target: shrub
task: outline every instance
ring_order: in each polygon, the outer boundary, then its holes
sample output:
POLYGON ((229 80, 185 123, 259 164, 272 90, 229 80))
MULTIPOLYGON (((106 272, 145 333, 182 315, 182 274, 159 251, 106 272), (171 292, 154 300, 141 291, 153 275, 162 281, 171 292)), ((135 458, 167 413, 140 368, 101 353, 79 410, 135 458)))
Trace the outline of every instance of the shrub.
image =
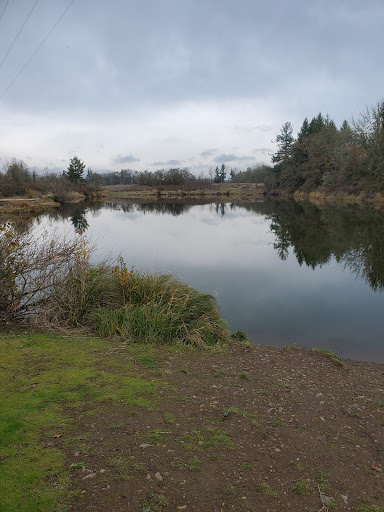
POLYGON ((174 342, 201 346, 227 342, 229 338, 226 324, 220 317, 216 301, 212 295, 201 293, 171 275, 144 273, 127 270, 121 259, 115 270, 120 294, 120 307, 110 308, 100 308, 95 314, 94 318, 96 331, 101 335, 118 335, 143 342, 169 344, 174 342))
POLYGON ((230 340, 226 323, 221 319, 216 301, 212 295, 198 292, 183 282, 170 275, 141 272, 127 269, 123 260, 119 258, 117 265, 113 267, 104 263, 95 266, 90 264, 90 250, 82 238, 76 245, 73 258, 68 264, 60 279, 56 282, 54 290, 45 301, 42 308, 46 319, 52 324, 80 326, 86 326, 102 336, 118 336, 135 341, 164 344, 180 343, 198 346, 212 346, 219 343, 226 343, 230 340))
POLYGON ((18 232, 12 224, 8 223, 0 226, 0 321, 8 321, 17 319, 29 313, 36 313, 42 303, 52 292, 64 269, 66 269, 75 249, 75 243, 63 239, 59 240, 54 234, 50 236, 47 232, 40 233, 38 238, 26 232, 18 232))

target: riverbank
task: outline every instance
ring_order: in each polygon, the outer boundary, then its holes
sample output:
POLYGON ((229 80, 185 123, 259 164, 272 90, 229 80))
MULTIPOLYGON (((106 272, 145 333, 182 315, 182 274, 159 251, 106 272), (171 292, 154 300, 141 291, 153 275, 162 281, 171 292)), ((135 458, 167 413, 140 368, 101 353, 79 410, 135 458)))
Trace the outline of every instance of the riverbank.
POLYGON ((142 199, 147 198, 153 200, 153 199, 208 198, 224 200, 247 199, 255 199, 263 197, 266 188, 262 184, 250 183, 239 184, 235 183, 222 183, 218 184, 210 183, 193 183, 180 186, 156 186, 152 187, 137 185, 113 185, 102 187, 100 192, 112 199, 142 199))
POLYGON ((323 190, 324 191, 314 191, 307 193, 297 191, 293 194, 293 198, 297 201, 308 201, 316 205, 320 205, 325 204, 342 206, 357 205, 362 207, 367 206, 373 207, 377 209, 380 209, 384 207, 384 195, 380 193, 359 192, 358 194, 354 194, 344 191, 333 191, 331 192, 323 190))
MULTIPOLYGON (((230 183, 216 184, 201 183, 192 185, 153 187, 137 185, 116 185, 104 186, 92 194, 92 199, 96 201, 120 200, 141 201, 194 199, 227 202, 235 200, 253 201, 254 200, 263 199, 265 188, 259 184, 252 183, 246 184, 234 184, 230 183)), ((90 198, 81 193, 73 191, 65 193, 65 200, 62 204, 54 200, 54 196, 49 194, 41 197, 24 197, 0 198, 0 214, 11 215, 23 213, 41 212, 50 208, 57 208, 63 204, 80 203, 90 198)))
POLYGON ((65 336, 20 332, 0 335, 2 405, 0 462, 1 502, 5 512, 56 511, 65 505, 68 511, 162 511, 183 510, 196 512, 321 510, 331 509, 364 512, 382 512, 384 500, 383 469, 384 389, 384 365, 339 360, 321 352, 234 344, 228 348, 205 351, 184 347, 131 344, 118 340, 82 337, 70 333, 65 336))
MULTIPOLYGON (((8 214, 12 215, 20 213, 31 213, 35 212, 37 213, 52 208, 59 208, 62 204, 54 199, 53 194, 44 194, 46 195, 29 197, 29 196, 22 197, 0 198, 0 215, 8 214)), ((74 204, 82 202, 86 199, 85 195, 75 191, 71 191, 66 194, 66 199, 65 204, 74 204)))

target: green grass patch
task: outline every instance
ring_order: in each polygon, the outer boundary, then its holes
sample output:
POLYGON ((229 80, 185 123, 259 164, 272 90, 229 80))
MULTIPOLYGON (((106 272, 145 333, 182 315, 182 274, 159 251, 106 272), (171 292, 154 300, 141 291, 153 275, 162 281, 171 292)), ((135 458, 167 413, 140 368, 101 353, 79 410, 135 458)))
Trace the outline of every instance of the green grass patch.
POLYGON ((248 462, 245 462, 241 463, 239 469, 241 470, 239 471, 244 471, 253 469, 253 464, 252 464, 248 462))
POLYGON ((330 350, 324 349, 312 348, 311 351, 320 353, 324 355, 339 366, 344 368, 346 366, 345 365, 341 358, 335 354, 335 353, 330 350))
POLYGON ((146 436, 148 440, 152 443, 158 444, 162 444, 166 441, 167 437, 173 433, 171 430, 166 429, 164 430, 156 430, 151 432, 146 436))
POLYGON ((330 485, 328 479, 328 475, 325 471, 319 470, 315 475, 315 479, 319 487, 320 491, 324 492, 330 490, 330 485))
POLYGON ((218 427, 208 427, 205 429, 200 431, 196 430, 192 430, 191 432, 184 434, 180 437, 180 441, 182 442, 185 449, 195 451, 218 447, 223 447, 234 448, 235 446, 228 433, 218 427))
POLYGON ((275 491, 273 489, 268 483, 260 483, 256 485, 256 492, 265 496, 269 497, 274 498, 278 497, 278 493, 275 491))
POLYGON ((222 417, 222 419, 224 419, 229 416, 230 413, 236 414, 244 417, 246 414, 245 412, 235 407, 231 406, 224 410, 222 417))
POLYGON ((201 462, 199 458, 198 457, 194 457, 190 459, 189 459, 185 462, 179 463, 177 466, 181 468, 185 468, 191 471, 200 471, 201 469, 201 462))
POLYGON ((156 493, 151 493, 145 500, 141 507, 141 512, 162 512, 167 510, 168 505, 168 501, 165 495, 156 493))
POLYGON ((144 366, 148 368, 157 368, 158 366, 158 361, 153 357, 149 355, 145 355, 140 358, 139 357, 139 362, 144 366))
POLYGON ((275 427, 280 427, 285 425, 285 424, 284 420, 280 417, 276 417, 272 422, 271 425, 275 427))
MULTIPOLYGON (((154 408, 156 401, 156 384, 130 375, 129 364, 125 363, 119 373, 112 373, 99 365, 105 358, 105 354, 113 348, 114 341, 88 338, 62 337, 46 334, 26 334, 17 336, 5 335, 0 336, 0 386, 1 398, 0 421, 0 501, 2 509, 8 512, 35 512, 40 509, 46 512, 56 512, 62 510, 68 496, 69 469, 82 469, 68 466, 60 446, 65 442, 76 442, 68 436, 71 421, 66 412, 91 401, 97 403, 109 401, 120 401, 135 407, 154 408)), ((77 445, 84 444, 83 439, 77 439, 77 445)))
POLYGON ((300 480, 302 481, 297 481, 292 487, 292 491, 296 494, 301 495, 308 494, 311 492, 311 488, 307 481, 300 480))

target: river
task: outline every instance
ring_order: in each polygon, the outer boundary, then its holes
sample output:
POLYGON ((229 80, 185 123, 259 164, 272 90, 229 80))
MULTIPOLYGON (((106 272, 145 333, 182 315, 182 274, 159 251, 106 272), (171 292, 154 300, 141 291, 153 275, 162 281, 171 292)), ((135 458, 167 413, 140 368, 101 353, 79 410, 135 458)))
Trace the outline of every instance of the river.
POLYGON ((121 254, 129 267, 175 274, 195 288, 216 295, 223 316, 232 331, 243 330, 252 343, 280 346, 294 344, 331 350, 341 357, 384 363, 384 214, 375 210, 353 208, 318 207, 308 203, 268 200, 259 202, 197 204, 193 201, 140 203, 108 202, 64 207, 38 216, 32 222, 31 230, 46 228, 75 236, 75 229, 83 230, 86 237, 97 244, 96 259, 115 258, 121 254))

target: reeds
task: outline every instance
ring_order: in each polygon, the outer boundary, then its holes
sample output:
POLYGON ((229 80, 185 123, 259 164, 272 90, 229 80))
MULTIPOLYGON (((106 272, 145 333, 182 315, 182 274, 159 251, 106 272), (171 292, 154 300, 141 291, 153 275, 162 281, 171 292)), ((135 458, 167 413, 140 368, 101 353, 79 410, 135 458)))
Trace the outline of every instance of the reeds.
POLYGON ((84 241, 80 241, 78 245, 72 261, 58 282, 55 291, 47 298, 41 312, 51 323, 58 325, 64 324, 79 327, 88 327, 101 336, 118 336, 131 341, 159 344, 187 344, 202 347, 228 343, 230 338, 226 323, 221 319, 216 300, 212 295, 197 291, 172 275, 137 271, 133 268, 128 270, 122 258, 118 259, 117 265, 113 266, 105 263, 94 265, 90 264, 90 254, 84 241))

